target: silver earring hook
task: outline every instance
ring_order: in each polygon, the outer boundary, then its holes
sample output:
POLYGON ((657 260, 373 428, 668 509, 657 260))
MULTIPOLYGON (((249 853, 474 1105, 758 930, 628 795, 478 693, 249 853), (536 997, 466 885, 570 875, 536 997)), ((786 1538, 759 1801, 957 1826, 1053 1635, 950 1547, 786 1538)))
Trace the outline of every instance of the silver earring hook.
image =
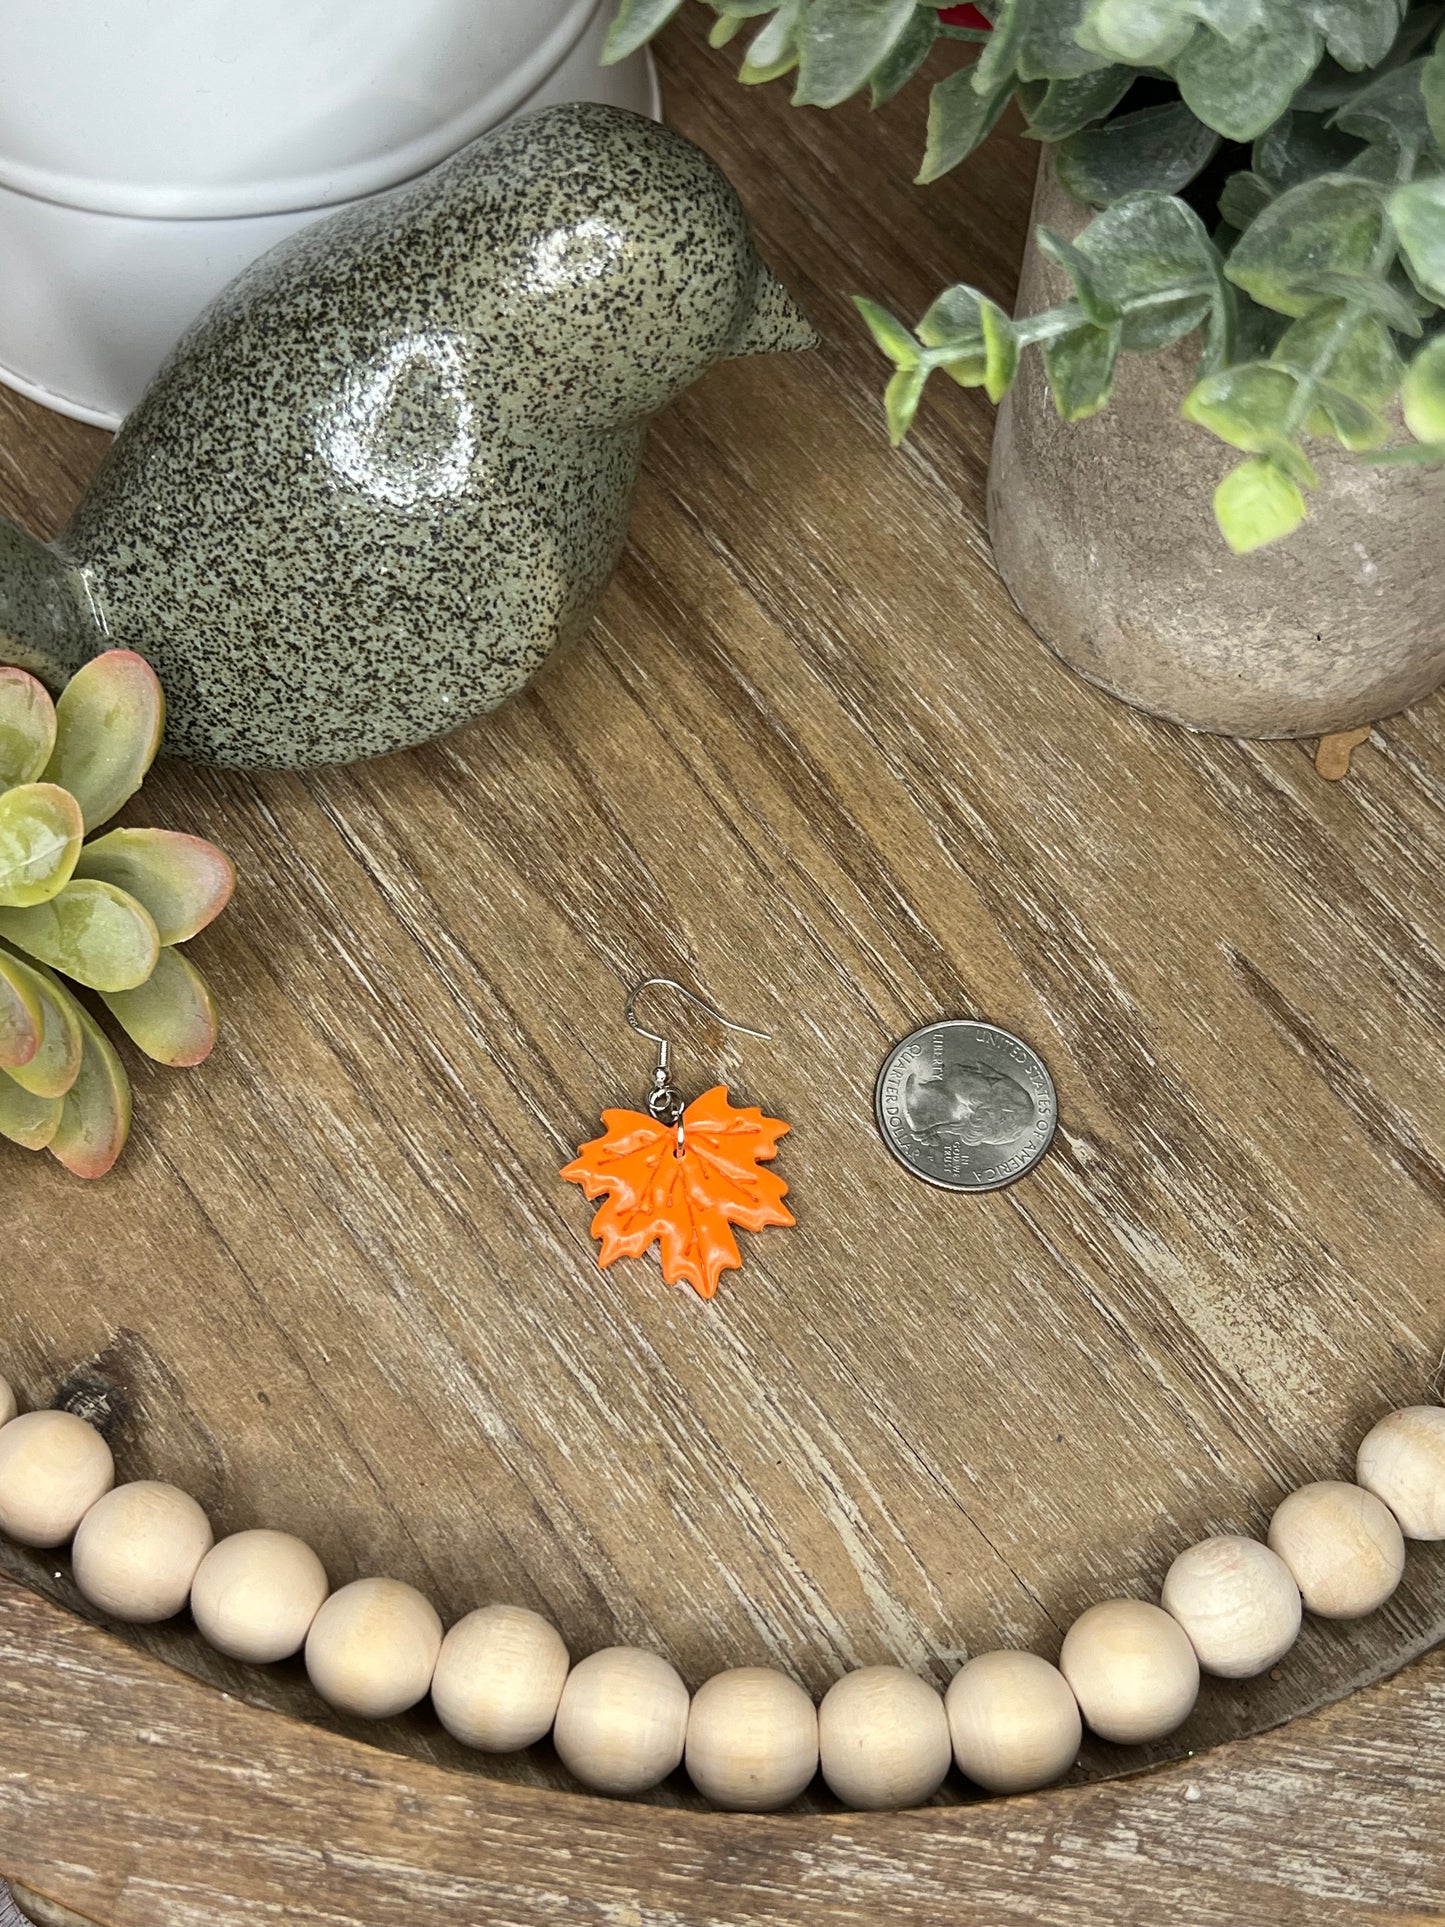
POLYGON ((676 1155, 682 1157, 685 1145, 682 1098, 670 1081, 671 1046, 667 1038, 643 1025, 636 1016, 636 1002, 648 989, 665 988, 676 992, 727 1030, 766 1040, 770 1033, 731 1021, 705 1000, 676 980, 664 977, 651 977, 636 985, 627 999, 624 1014, 626 1023, 639 1034, 658 1045, 658 1056, 653 1087, 647 1101, 648 1112, 660 1122, 677 1125, 676 1155))

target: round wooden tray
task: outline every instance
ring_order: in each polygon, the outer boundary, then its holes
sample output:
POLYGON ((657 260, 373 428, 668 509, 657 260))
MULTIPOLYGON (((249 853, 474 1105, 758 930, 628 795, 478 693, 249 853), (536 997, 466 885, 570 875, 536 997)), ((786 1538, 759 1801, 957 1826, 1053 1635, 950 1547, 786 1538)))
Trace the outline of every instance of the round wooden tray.
MULTIPOLYGON (((670 112, 739 182, 769 255, 825 329, 821 354, 719 369, 655 428, 629 552, 591 636, 504 715, 423 752, 301 780, 162 768, 142 814, 221 840, 244 878, 236 906, 196 951, 222 999, 226 1042, 203 1072, 138 1074, 136 1138, 114 1177, 85 1189, 44 1159, 4 1158, 8 1264, 0 1348, 30 1399, 84 1391, 115 1415, 121 1475, 160 1474, 194 1490, 224 1531, 265 1521, 315 1542, 336 1580, 383 1570, 416 1582, 450 1615, 497 1596, 550 1613, 577 1652, 619 1640, 665 1650, 693 1684, 724 1665, 771 1659, 820 1689, 847 1666, 894 1658, 942 1682, 967 1650, 1018 1642, 1052 1654, 1070 1617, 1099 1596, 1155 1589, 1174 1551, 1213 1530, 1257 1531, 1290 1484, 1347 1473, 1355 1439, 1383 1409, 1429 1395, 1445 1330, 1442 710, 1390 722, 1344 785, 1321 782, 1304 749, 1192 738, 1104 700, 1055 664, 1017 617, 991 570, 980 524, 991 411, 974 395, 940 394, 901 455, 882 437, 879 365, 845 303, 856 288, 912 313, 958 275, 1009 298, 1035 156, 1008 138, 931 191, 907 186, 922 139, 919 108, 795 113, 780 89, 743 91, 686 20, 663 43, 670 112), (774 1039, 759 1045, 679 1022, 679 1072, 793 1121, 780 1155, 799 1229, 752 1237, 713 1305, 663 1286, 651 1261, 597 1272, 584 1199, 555 1175, 607 1103, 638 1101, 651 1064, 620 1016, 627 985, 653 971, 677 975, 774 1039), (1063 1124, 1045 1165, 1013 1191, 955 1198, 910 1181, 876 1140, 870 1095, 887 1043, 936 1014, 989 1016, 1031 1039, 1058 1080, 1063 1124)), ((155 1825, 192 1840, 208 1920, 256 1919, 263 1892, 208 1885, 209 1829, 228 1826, 221 1762, 250 1755, 247 1836, 299 1919, 359 1878, 344 1844, 390 1813, 395 1879, 415 1875, 419 1920, 455 1895, 475 1921, 543 1920, 549 1891, 608 1921, 861 1919, 880 1903, 859 1868, 881 1855, 897 1877, 893 1917, 957 1921, 969 1852, 1029 1855, 1077 1827, 1097 1841, 1288 1751, 1284 1739, 1142 1783, 1051 1794, 1024 1807, 860 1821, 807 1813, 763 1822, 601 1807, 571 1792, 548 1752, 480 1761, 419 1716, 375 1731, 327 1718, 296 1670, 233 1670, 182 1629, 115 1642, 12 1588, 0 1591, 2 1777, 51 1789, 50 1848, 0 1810, 0 1866, 114 1927, 181 1918, 123 1846, 155 1825), (512 1839, 516 1883, 492 1910, 457 1867, 494 1828, 512 1839), (703 1865, 714 1912, 665 1910, 672 1851, 703 1865), (836 1839, 849 1844, 809 1897, 758 1897, 836 1839), (303 1879, 276 1842, 327 1837, 336 1853, 303 1879), (88 1704, 130 1727, 87 1753, 88 1704), (738 1845, 759 1888, 727 1911, 738 1845), (953 1912, 926 1911, 947 1865, 953 1912)), ((1160 1758, 1266 1728, 1385 1674, 1441 1636, 1445 1567, 1419 1547, 1397 1599, 1359 1625, 1312 1625, 1275 1678, 1209 1688, 1160 1758)), ((97 455, 101 437, 7 400, 5 507, 54 527, 97 455)), ((1439 1671, 1318 1722, 1424 1718, 1439 1671)), ((11 1573, 73 1605, 63 1566, 9 1552, 11 1573)), ((1136 1768, 1146 1756, 1092 1745, 1080 1781, 1136 1768)), ((680 1782, 651 1804, 691 1805, 680 1782)))

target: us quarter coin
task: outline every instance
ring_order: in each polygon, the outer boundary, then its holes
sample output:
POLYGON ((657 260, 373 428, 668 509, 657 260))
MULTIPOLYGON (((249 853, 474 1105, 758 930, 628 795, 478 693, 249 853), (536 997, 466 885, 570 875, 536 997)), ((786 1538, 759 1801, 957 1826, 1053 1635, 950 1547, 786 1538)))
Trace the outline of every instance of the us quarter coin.
POLYGON ((888 1149, 913 1174, 928 1183, 953 1191, 982 1192, 1008 1186, 1034 1168, 1050 1145, 1057 1122, 1057 1096, 1051 1076, 1040 1057, 1018 1037, 989 1023, 946 1019, 921 1028, 895 1045, 881 1068, 874 1097, 878 1127, 888 1149))

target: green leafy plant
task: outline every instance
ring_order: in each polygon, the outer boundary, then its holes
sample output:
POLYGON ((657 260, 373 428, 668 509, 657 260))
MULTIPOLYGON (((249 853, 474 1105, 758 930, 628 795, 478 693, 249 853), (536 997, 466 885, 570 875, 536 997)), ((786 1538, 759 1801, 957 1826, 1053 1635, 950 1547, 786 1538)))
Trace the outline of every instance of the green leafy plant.
POLYGON ((92 837, 140 787, 159 746, 165 714, 160 686, 150 665, 133 652, 114 650, 92 659, 69 683, 56 704, 37 680, 18 668, 0 667, 0 1135, 30 1150, 46 1149, 76 1176, 100 1177, 114 1165, 129 1131, 132 1098, 124 1066, 93 1014, 63 979, 88 989, 146 1055, 168 1066, 193 1066, 208 1054, 217 1036, 213 1000, 201 975, 179 948, 223 910, 234 888, 234 870, 222 852, 203 839, 164 830, 120 828, 92 837))
MULTIPOLYGON (((969 284, 947 288, 912 329, 873 299, 855 297, 860 313, 894 369, 884 400, 893 441, 908 433, 930 376, 939 372, 998 401, 1014 383, 1023 355, 1037 350, 1060 417, 1077 422, 1107 406, 1122 354, 1157 352, 1200 331, 1200 362, 1181 402, 1183 413, 1244 455, 1214 496, 1218 526, 1235 551, 1250 551, 1297 528, 1318 479, 1308 445, 1327 439, 1380 463, 1445 461, 1445 5, 1408 0, 996 0, 977 9, 917 0, 708 0, 718 45, 752 27, 739 78, 753 83, 795 73, 794 103, 829 108, 867 88, 876 107, 899 92, 941 42, 963 42, 959 63, 932 84, 922 182, 934 181, 968 158, 1015 100, 1030 137, 1050 144, 1059 179, 1076 200, 1098 211, 1072 242, 1041 228, 1037 243, 1072 283, 1072 297, 1047 311, 1014 319, 969 284), (1411 439, 1397 436, 1395 404, 1411 439)), ((623 0, 608 43, 611 59, 630 53, 680 9, 685 0, 623 0)))

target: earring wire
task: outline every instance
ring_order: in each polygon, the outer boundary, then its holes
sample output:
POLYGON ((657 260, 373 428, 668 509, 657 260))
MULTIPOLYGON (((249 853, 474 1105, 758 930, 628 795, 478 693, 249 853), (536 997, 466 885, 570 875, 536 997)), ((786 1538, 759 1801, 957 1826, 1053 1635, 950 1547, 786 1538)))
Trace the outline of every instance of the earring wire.
POLYGON ((676 979, 652 976, 635 986, 628 997, 624 1013, 626 1023, 639 1034, 658 1045, 658 1057, 654 1075, 654 1087, 647 1100, 648 1112, 659 1121, 677 1126, 676 1156, 682 1157, 685 1146, 684 1127, 682 1117, 684 1107, 680 1095, 670 1081, 671 1046, 667 1038, 642 1024, 636 1016, 636 1002, 648 990, 658 988, 672 989, 729 1031, 765 1040, 771 1033, 734 1022, 676 979))

